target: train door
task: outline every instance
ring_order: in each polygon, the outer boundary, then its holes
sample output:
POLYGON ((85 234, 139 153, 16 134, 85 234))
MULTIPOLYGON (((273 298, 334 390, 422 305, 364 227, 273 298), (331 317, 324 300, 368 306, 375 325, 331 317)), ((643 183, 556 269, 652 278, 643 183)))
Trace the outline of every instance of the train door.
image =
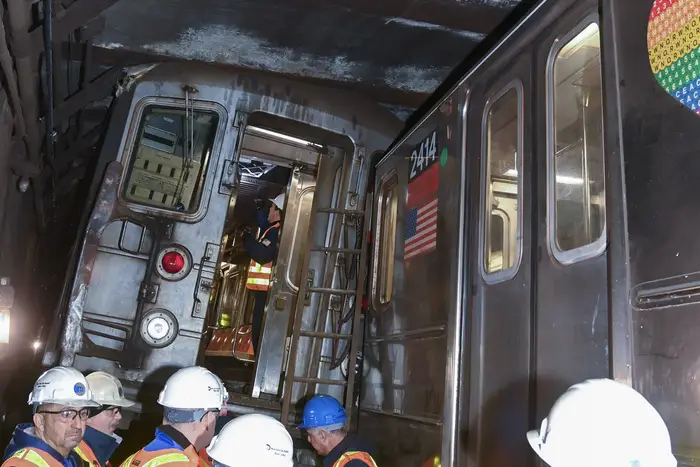
POLYGON ((532 148, 530 116, 532 111, 531 92, 531 61, 525 53, 501 69, 489 69, 489 76, 481 76, 479 81, 489 84, 480 92, 474 92, 468 111, 468 128, 481 129, 468 132, 467 154, 480 154, 480 158, 473 157, 473 174, 479 174, 479 194, 471 198, 480 201, 470 210, 478 217, 476 238, 478 255, 472 255, 472 271, 471 376, 469 409, 470 417, 470 465, 508 465, 514 459, 524 459, 528 454, 522 437, 529 427, 529 382, 531 367, 531 333, 533 302, 532 288, 533 226, 532 184, 527 182, 532 178, 532 148))
POLYGON ((204 363, 222 377, 233 392, 253 394, 257 398, 263 392, 277 397, 280 376, 287 347, 289 324, 299 288, 301 260, 306 250, 310 215, 316 184, 316 168, 320 155, 325 149, 319 145, 250 124, 246 128, 238 161, 239 178, 235 182, 222 240, 222 254, 219 259, 218 289, 214 298, 216 306, 208 319, 211 331, 205 342, 204 363), (273 225, 268 216, 271 200, 281 194, 285 197, 274 265, 271 269, 269 290, 265 294, 252 291, 245 286, 251 257, 244 244, 243 232, 247 230, 256 238, 273 225), (259 341, 254 344, 252 331, 253 311, 256 300, 265 299, 264 323, 259 341))
POLYGON ((571 385, 589 378, 608 377, 608 296, 606 244, 605 173, 603 142, 602 83, 598 2, 579 2, 559 18, 554 26, 537 41, 536 69, 546 71, 538 74, 536 94, 536 121, 545 123, 535 127, 537 187, 533 194, 537 199, 535 257, 536 287, 535 357, 533 361, 537 376, 537 386, 535 422, 545 417, 554 401, 571 385))

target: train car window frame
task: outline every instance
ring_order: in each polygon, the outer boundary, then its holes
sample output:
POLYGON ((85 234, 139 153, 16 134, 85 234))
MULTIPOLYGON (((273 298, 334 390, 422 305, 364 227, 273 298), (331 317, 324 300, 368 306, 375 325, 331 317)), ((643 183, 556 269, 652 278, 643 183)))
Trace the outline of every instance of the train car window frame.
POLYGON ((382 177, 378 185, 377 192, 376 225, 374 235, 375 239, 373 247, 373 277, 372 292, 375 309, 380 310, 391 302, 394 290, 393 283, 396 260, 396 237, 398 225, 399 197, 399 181, 396 169, 392 169, 382 177), (393 212, 393 222, 388 221, 384 205, 388 196, 393 192, 394 209, 388 212, 389 216, 393 212), (392 255, 386 255, 386 242, 393 240, 392 255), (391 281, 388 297, 384 296, 388 282, 391 281))
MULTIPOLYGON (((550 49, 547 62, 546 77, 546 105, 547 157, 546 161, 547 173, 547 243, 550 254, 561 264, 568 265, 599 256, 606 250, 607 238, 606 201, 605 195, 606 185, 605 176, 606 172, 605 161, 604 134, 605 128, 601 93, 601 120, 600 131, 601 145, 599 153, 602 167, 602 195, 597 196, 602 200, 600 211, 600 226, 601 232, 595 240, 565 251, 559 246, 557 217, 557 170, 555 149, 557 136, 555 127, 556 115, 556 87, 555 66, 560 53, 574 39, 595 24, 597 30, 599 50, 602 49, 599 18, 595 12, 587 16, 568 32, 555 39, 550 49)), ((590 164, 586 164, 581 178, 585 179, 588 173, 590 164)), ((588 190, 589 202, 589 226, 593 216, 590 212, 590 207, 592 203, 590 199, 590 190, 588 190)), ((601 88, 603 83, 602 62, 599 80, 601 88)), ((587 133, 586 128, 582 129, 585 138, 587 133)), ((572 54, 578 52, 579 47, 572 54)), ((583 144, 584 149, 588 144, 583 144)))
POLYGON ((481 274, 485 282, 489 284, 494 284, 510 280, 517 275, 522 261, 523 202, 524 132, 524 90, 522 80, 516 77, 507 84, 491 95, 485 105, 481 118, 481 146, 480 189, 481 193, 480 204, 479 242, 478 257, 481 274), (512 90, 516 91, 517 105, 517 153, 520 157, 516 157, 517 187, 518 191, 516 195, 517 211, 514 260, 510 267, 493 272, 489 272, 485 264, 488 257, 486 250, 487 246, 487 231, 489 236, 492 210, 485 208, 491 201, 490 186, 490 169, 491 159, 489 155, 489 120, 492 107, 512 90))
POLYGON ((215 113, 218 119, 216 124, 209 156, 205 169, 202 171, 203 183, 196 209, 187 212, 140 203, 124 196, 124 191, 130 176, 132 158, 134 157, 134 149, 138 140, 143 118, 148 108, 155 107, 183 111, 185 107, 185 100, 179 98, 145 97, 136 103, 129 117, 126 128, 128 132, 119 152, 123 170, 118 191, 118 198, 120 202, 134 212, 159 216, 192 223, 197 222, 204 218, 208 209, 209 200, 222 156, 221 152, 228 122, 228 113, 224 107, 218 103, 205 101, 193 100, 191 106, 194 111, 215 113))

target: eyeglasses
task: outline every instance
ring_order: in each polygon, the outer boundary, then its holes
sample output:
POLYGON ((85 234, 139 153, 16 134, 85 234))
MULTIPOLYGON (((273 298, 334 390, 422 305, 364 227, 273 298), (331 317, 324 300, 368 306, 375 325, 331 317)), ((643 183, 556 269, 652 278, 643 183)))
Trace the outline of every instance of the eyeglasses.
POLYGON ((122 412, 122 408, 118 406, 108 406, 104 408, 103 411, 107 411, 112 413, 113 417, 114 416, 121 413, 122 412))
POLYGON ((89 418, 90 410, 87 408, 77 410, 75 409, 65 409, 58 411, 46 411, 48 410, 39 411, 36 413, 47 414, 60 415, 61 421, 72 421, 79 416, 81 421, 85 421, 89 418))
POLYGON ((122 412, 122 408, 118 406, 101 406, 99 407, 90 409, 90 417, 96 416, 103 412, 108 412, 110 416, 114 417, 122 412))

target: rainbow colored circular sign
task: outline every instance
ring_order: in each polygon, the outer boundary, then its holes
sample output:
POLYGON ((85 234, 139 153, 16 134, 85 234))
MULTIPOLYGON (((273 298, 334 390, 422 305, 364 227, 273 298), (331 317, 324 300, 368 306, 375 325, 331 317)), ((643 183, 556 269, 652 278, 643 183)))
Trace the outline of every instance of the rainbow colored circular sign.
POLYGON ((700 114, 700 0, 654 0, 648 24, 647 38, 649 58, 651 67, 657 81, 671 96, 695 113, 700 114))

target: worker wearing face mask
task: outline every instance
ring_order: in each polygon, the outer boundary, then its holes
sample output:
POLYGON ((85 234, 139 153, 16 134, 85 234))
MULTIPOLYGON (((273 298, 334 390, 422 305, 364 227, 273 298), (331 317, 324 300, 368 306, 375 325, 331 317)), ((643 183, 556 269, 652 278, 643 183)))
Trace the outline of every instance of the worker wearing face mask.
MULTIPOLYGON (((90 408, 99 406, 93 399, 86 379, 77 369, 66 367, 55 367, 44 372, 37 380, 27 402, 33 406, 33 423, 20 424, 16 427, 11 440, 5 451, 2 467, 82 467, 86 462, 74 450, 82 440, 85 430, 90 408)), ((97 459, 89 458, 86 463, 92 465, 97 464, 97 459)))
POLYGON ((571 387, 555 402, 548 415, 542 422, 540 430, 534 430, 527 433, 528 442, 539 457, 551 467, 677 467, 677 462, 672 453, 669 432, 662 418, 653 406, 640 394, 629 386, 607 379, 589 380, 571 387))
POLYGON ((74 450, 85 460, 96 459, 101 466, 110 466, 109 460, 112 455, 122 440, 115 432, 122 417, 121 412, 122 408, 133 406, 134 402, 125 399, 121 382, 113 376, 101 371, 90 373, 86 378, 95 402, 99 403, 100 407, 91 410, 91 416, 87 421, 87 427, 82 441, 74 450))

